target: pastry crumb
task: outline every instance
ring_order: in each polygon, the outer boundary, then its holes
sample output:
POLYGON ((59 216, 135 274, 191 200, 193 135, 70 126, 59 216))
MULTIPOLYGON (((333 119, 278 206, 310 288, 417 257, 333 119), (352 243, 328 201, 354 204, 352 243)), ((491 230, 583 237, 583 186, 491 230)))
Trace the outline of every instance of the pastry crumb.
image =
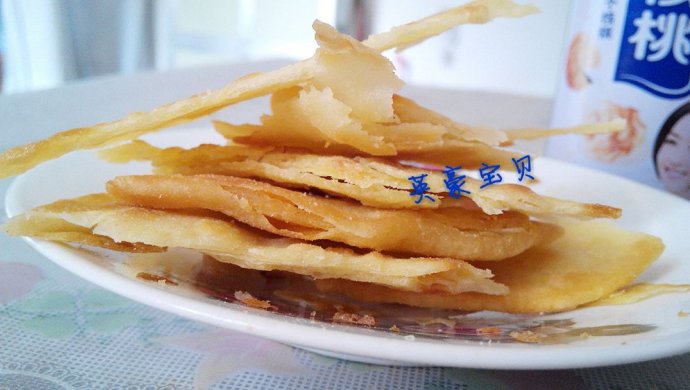
POLYGON ((278 309, 269 303, 271 302, 267 300, 261 300, 254 297, 248 292, 240 291, 236 291, 234 294, 234 298, 245 305, 249 307, 261 309, 265 310, 274 309, 278 309))
POLYGON ((177 286, 179 284, 178 283, 164 276, 152 274, 147 272, 140 272, 138 273, 137 273, 136 277, 143 280, 156 282, 160 284, 167 285, 177 286))
POLYGON ((370 315, 362 315, 340 311, 337 311, 333 316, 332 321, 336 323, 345 323, 361 325, 370 326, 376 326, 376 321, 374 317, 370 315))
POLYGON ((477 334, 482 335, 491 335, 500 334, 502 330, 498 327, 484 327, 476 329, 477 334))
POLYGON ((510 332, 509 336, 514 339, 521 342, 530 343, 541 343, 542 336, 532 331, 527 331, 516 331, 510 332))

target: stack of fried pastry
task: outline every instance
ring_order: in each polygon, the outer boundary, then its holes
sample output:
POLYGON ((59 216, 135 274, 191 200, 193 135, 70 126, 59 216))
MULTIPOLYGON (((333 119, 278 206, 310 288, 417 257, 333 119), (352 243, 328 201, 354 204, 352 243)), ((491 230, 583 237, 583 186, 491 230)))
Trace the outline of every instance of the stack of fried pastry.
POLYGON ((550 312, 570 309, 606 296, 634 280, 664 249, 659 238, 625 231, 609 223, 588 220, 619 217, 620 209, 542 196, 519 184, 496 184, 480 189, 482 182, 468 177, 463 188, 471 193, 457 199, 450 196, 441 171, 417 168, 420 163, 477 169, 486 161, 509 170, 518 154, 502 149, 517 140, 567 133, 596 133, 621 130, 624 125, 620 120, 566 129, 520 129, 506 131, 463 125, 397 94, 403 84, 381 51, 405 48, 459 24, 483 23, 498 17, 515 17, 530 14, 535 9, 506 0, 478 0, 358 42, 317 21, 314 26, 319 47, 313 57, 276 71, 250 75, 221 88, 116 121, 59 133, 45 140, 12 149, 0 155, 0 177, 13 175, 73 150, 101 147, 131 141, 100 152, 108 162, 151 161, 153 175, 121 176, 107 182, 104 193, 57 201, 12 218, 3 228, 8 233, 80 245, 97 246, 119 251, 162 251, 174 247, 193 249, 226 263, 262 271, 288 271, 313 278, 319 288, 368 301, 401 303, 415 306, 514 312, 550 312), (213 123, 216 130, 228 140, 225 145, 159 148, 137 139, 141 135, 217 111, 231 104, 270 93, 271 113, 260 118, 260 124, 213 123), (428 188, 424 201, 416 204, 409 177, 423 175, 428 188))

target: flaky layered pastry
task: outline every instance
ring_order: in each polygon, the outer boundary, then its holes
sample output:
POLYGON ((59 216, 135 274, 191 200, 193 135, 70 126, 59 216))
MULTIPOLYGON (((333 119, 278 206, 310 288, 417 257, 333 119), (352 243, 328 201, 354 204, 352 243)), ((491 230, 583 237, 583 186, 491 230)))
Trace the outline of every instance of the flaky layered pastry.
MULTIPOLYGON (((114 198, 106 194, 95 194, 69 200, 58 201, 12 219, 3 227, 8 234, 42 237, 47 226, 39 222, 48 219, 59 220, 70 226, 76 226, 87 229, 96 237, 106 237, 102 240, 94 239, 89 244, 99 246, 102 241, 140 245, 163 248, 170 247, 188 248, 207 254, 223 262, 231 263, 242 267, 266 271, 275 270, 287 271, 309 275, 315 278, 341 278, 372 283, 410 291, 450 292, 479 291, 490 294, 500 294, 508 292, 506 288, 490 279, 492 273, 474 267, 464 261, 448 258, 420 257, 399 258, 375 252, 358 253, 349 248, 312 245, 298 240, 276 237, 245 227, 238 223, 206 213, 176 212, 137 207, 117 202, 114 198)), ((55 240, 62 241, 58 235, 55 240)))
POLYGON ((108 193, 129 204, 158 209, 202 209, 220 212, 256 228, 275 234, 309 241, 330 240, 361 248, 428 256, 449 257, 473 261, 482 260, 500 260, 516 255, 537 244, 550 241, 561 233, 561 229, 556 225, 532 221, 525 215, 515 212, 507 212, 500 216, 487 215, 479 210, 456 208, 441 210, 393 210, 368 207, 355 202, 317 196, 286 189, 267 183, 236 177, 213 175, 191 176, 142 175, 117 177, 106 184, 108 193))
MULTIPOLYGON (((123 162, 134 160, 151 162, 156 172, 166 174, 218 174, 234 176, 259 178, 299 188, 315 188, 333 195, 354 199, 365 205, 384 208, 422 208, 459 207, 461 203, 447 195, 448 189, 444 183, 445 177, 441 172, 425 170, 404 165, 385 159, 323 155, 263 148, 251 148, 234 145, 203 145, 190 149, 176 147, 160 149, 141 141, 135 142, 104 151, 100 154, 108 161, 123 162), (416 204, 410 198, 411 187, 409 177, 426 174, 426 182, 429 186, 428 194, 435 201, 416 204)), ((564 216, 580 218, 618 218, 622 210, 609 206, 576 202, 539 195, 527 187, 515 184, 494 185, 480 190, 481 181, 468 177, 464 188, 471 192, 467 197, 473 201, 487 214, 499 214, 504 210, 512 210, 535 216, 564 216)))
POLYGON ((292 272, 314 278, 321 289, 339 292, 362 300, 454 309, 533 312, 566 310, 603 297, 633 280, 663 250, 663 243, 651 236, 627 232, 599 222, 564 222, 560 219, 618 218, 622 210, 611 206, 583 203, 540 195, 522 184, 485 184, 468 176, 463 184, 467 194, 458 199, 451 196, 443 166, 477 169, 490 162, 506 170, 517 170, 518 153, 503 148, 517 140, 572 133, 593 134, 622 130, 626 124, 621 120, 562 129, 517 129, 506 131, 461 123, 399 94, 403 84, 382 51, 394 48, 401 50, 463 23, 484 23, 499 17, 521 17, 535 12, 534 7, 505 0, 478 0, 358 41, 317 20, 313 26, 318 47, 313 57, 275 71, 248 75, 222 87, 112 122, 66 131, 28 145, 15 147, 0 154, 0 178, 19 174, 43 162, 75 150, 119 146, 100 152, 108 162, 150 161, 155 174, 114 178, 107 184, 106 193, 59 201, 16 216, 2 227, 7 233, 119 251, 152 252, 183 247, 248 270, 292 272), (214 127, 228 142, 224 145, 202 145, 191 148, 159 148, 137 139, 147 133, 206 116, 231 104, 271 94, 271 110, 255 124, 234 124, 215 120, 214 127), (424 177, 423 202, 415 202, 411 181, 415 177, 424 177))
POLYGON ((457 309, 470 311, 487 310, 515 313, 539 313, 569 310, 607 296, 631 282, 657 258, 665 247, 659 238, 645 234, 626 231, 606 222, 595 221, 563 222, 565 233, 562 237, 548 244, 535 247, 513 258, 500 262, 482 263, 477 265, 491 270, 495 275, 494 280, 508 286, 510 293, 502 296, 490 296, 485 294, 465 293, 456 295, 436 294, 415 294, 373 285, 342 280, 321 280, 315 282, 322 291, 338 292, 366 302, 394 303, 433 308, 457 309))

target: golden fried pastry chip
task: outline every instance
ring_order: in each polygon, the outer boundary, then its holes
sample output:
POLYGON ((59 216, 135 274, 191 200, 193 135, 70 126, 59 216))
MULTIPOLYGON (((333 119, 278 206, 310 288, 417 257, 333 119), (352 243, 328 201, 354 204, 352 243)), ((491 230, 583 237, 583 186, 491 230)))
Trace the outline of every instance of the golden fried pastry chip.
MULTIPOLYGON (((192 149, 172 148, 160 149, 140 141, 101 152, 101 155, 109 161, 150 160, 158 173, 199 174, 218 174, 266 179, 289 186, 305 188, 315 188, 334 195, 346 197, 360 201, 364 205, 387 208, 423 208, 456 207, 462 203, 448 197, 445 176, 439 172, 421 170, 382 159, 357 157, 325 156, 288 151, 248 148, 236 146, 203 145, 192 149), (425 179, 429 187, 428 195, 435 201, 426 201, 416 204, 410 194, 412 188, 409 177, 427 174, 425 179)), ((505 210, 512 210, 535 216, 567 216, 581 218, 618 218, 622 210, 610 206, 582 203, 539 195, 527 187, 515 184, 493 185, 480 190, 482 182, 468 177, 464 189, 472 192, 467 196, 488 214, 499 214, 505 210)))
POLYGON ((396 94, 393 98, 394 111, 396 115, 402 123, 414 124, 427 123, 442 126, 447 133, 446 138, 470 142, 474 141, 483 143, 492 146, 500 145, 508 140, 507 136, 505 132, 484 127, 474 127, 458 123, 449 118, 429 109, 423 107, 411 99, 396 94))
POLYGON ((625 122, 619 119, 610 121, 556 129, 512 129, 505 132, 484 127, 474 127, 457 123, 444 116, 422 107, 410 99, 397 95, 393 96, 393 105, 397 121, 392 123, 364 123, 351 117, 349 107, 334 97, 330 89, 320 90, 297 87, 274 93, 271 100, 272 114, 262 116, 260 125, 243 124, 237 125, 214 120, 215 129, 233 143, 257 146, 278 145, 306 149, 319 154, 393 156, 397 159, 444 166, 459 164, 458 156, 462 156, 461 163, 465 169, 478 169, 488 161, 510 171, 515 169, 512 159, 519 159, 522 155, 495 147, 512 145, 515 140, 536 138, 567 134, 595 134, 619 131, 625 127, 625 122))
POLYGON ((502 170, 513 171, 515 168, 512 159, 519 159, 524 155, 496 148, 477 142, 470 142, 458 140, 447 140, 437 147, 419 144, 407 150, 402 150, 396 155, 396 159, 406 161, 411 161, 432 164, 440 166, 456 166, 461 165, 463 169, 474 170, 481 168, 483 163, 489 162, 493 165, 496 164, 500 165, 502 170))
MULTIPOLYGON (((569 134, 596 134, 620 131, 626 128, 626 122, 620 118, 615 119, 605 122, 585 124, 572 127, 555 129, 533 128, 511 129, 504 131, 497 130, 482 126, 474 126, 458 123, 432 110, 422 107, 417 103, 410 99, 396 94, 393 98, 395 114, 402 123, 419 125, 425 123, 442 126, 447 133, 443 135, 446 142, 454 141, 477 142, 490 146, 511 146, 515 140, 527 140, 569 134)), ((418 150, 430 150, 436 147, 427 138, 418 142, 413 141, 409 144, 418 147, 418 150)), ((402 148, 398 142, 393 142, 399 150, 411 151, 415 149, 402 148)), ((412 135, 408 133, 403 136, 409 140, 412 135)), ((392 137, 397 133, 392 131, 388 135, 392 137)), ((444 146, 448 148, 453 147, 452 143, 444 146)), ((428 133, 430 129, 425 129, 424 133, 428 133)), ((448 159, 436 158, 440 160, 448 161, 448 159)))
POLYGON ((467 127, 461 132, 459 123, 452 127, 431 122, 375 123, 363 123, 355 121, 347 115, 347 106, 333 97, 329 89, 322 91, 293 89, 273 94, 272 102, 273 114, 261 116, 262 125, 243 124, 235 125, 221 121, 214 121, 214 128, 232 143, 253 146, 280 145, 308 150, 320 154, 333 154, 347 156, 365 155, 376 156, 394 156, 398 159, 441 165, 458 164, 458 156, 462 156, 462 166, 467 169, 479 169, 484 162, 490 161, 512 170, 512 158, 521 158, 519 154, 496 148, 480 142, 467 141, 459 138, 473 139, 486 132, 485 138, 498 143, 500 131, 467 127), (290 93, 294 95, 291 99, 284 96, 290 93))
POLYGON ((388 122, 394 119, 392 100, 392 95, 402 88, 403 82, 395 74, 393 64, 378 51, 367 46, 349 36, 338 32, 330 25, 317 21, 312 25, 316 33, 315 37, 319 47, 315 55, 317 65, 313 86, 321 90, 328 88, 332 90, 333 97, 351 109, 351 116, 362 122, 388 122))
POLYGON ((86 127, 73 129, 57 133, 43 140, 10 149, 0 154, 0 178, 19 174, 45 161, 56 158, 75 150, 97 148, 136 138, 159 129, 190 121, 210 114, 224 107, 246 100, 264 95, 307 81, 314 76, 314 61, 310 59, 273 71, 248 75, 233 82, 222 88, 202 93, 186 99, 164 105, 146 113, 133 113, 119 120, 86 127))
POLYGON ((430 37, 435 36, 461 24, 482 24, 499 17, 520 17, 539 12, 533 5, 522 5, 506 0, 476 0, 464 5, 450 9, 422 19, 396 27, 387 32, 371 36, 363 42, 368 46, 374 48, 379 51, 383 51, 394 48, 401 50, 414 45, 430 37))
MULTIPOLYGON (((489 294, 505 294, 507 289, 491 280, 491 272, 476 268, 464 261, 447 258, 422 257, 402 258, 385 255, 378 252, 357 253, 351 249, 342 247, 322 247, 292 239, 276 237, 241 225, 213 214, 184 211, 155 210, 120 204, 107 194, 93 194, 40 207, 12 219, 8 224, 12 229, 5 229, 9 234, 30 236, 35 229, 31 227, 31 220, 60 219, 68 223, 89 229, 92 234, 107 237, 118 243, 125 242, 135 242, 158 247, 177 247, 195 250, 209 255, 221 261, 256 270, 277 270, 293 272, 318 278, 339 278, 384 285, 409 291, 449 292, 478 291, 489 294), (13 224, 14 219, 24 219, 26 224, 13 224)), ((99 245, 98 240, 93 240, 92 244, 99 245)))
POLYGON ((439 208, 438 196, 432 190, 429 195, 435 202, 423 202, 416 206, 410 194, 411 187, 407 177, 420 171, 394 164, 397 170, 391 175, 378 169, 392 163, 358 157, 326 156, 273 149, 236 146, 203 145, 190 149, 176 147, 161 149, 141 141, 134 142, 103 151, 100 156, 110 162, 143 161, 151 161, 156 173, 167 174, 215 174, 266 179, 288 187, 303 188, 315 188, 330 194, 357 200, 365 205, 388 208, 439 208))
POLYGON ((556 238, 561 230, 555 225, 529 221, 526 215, 514 212, 507 212, 497 216, 490 216, 478 210, 451 208, 440 210, 395 210, 370 208, 354 202, 312 195, 286 189, 266 183, 248 179, 226 176, 163 176, 119 176, 106 184, 108 193, 128 204, 157 209, 205 209, 220 212, 261 230, 284 236, 311 241, 328 240, 344 243, 351 246, 391 252, 462 259, 467 261, 486 260, 500 260, 516 255, 537 244, 556 238))
POLYGON ((536 129, 529 128, 525 129, 513 129, 506 132, 508 139, 500 144, 504 146, 511 145, 516 140, 529 140, 554 136, 572 134, 578 134, 587 135, 608 133, 620 131, 626 129, 626 121, 620 117, 612 120, 605 122, 587 124, 566 128, 536 129))
POLYGON ((117 242, 108 237, 91 233, 91 229, 70 223, 62 219, 43 215, 23 215, 12 219, 2 226, 2 230, 11 235, 21 235, 30 236, 34 238, 58 242, 100 247, 115 251, 139 253, 161 252, 166 249, 137 242, 117 242))
POLYGON ((355 155, 363 153, 373 155, 395 155, 396 151, 393 145, 385 141, 383 137, 370 134, 363 130, 361 122, 353 120, 349 115, 352 110, 346 105, 334 97, 331 89, 318 90, 314 88, 291 88, 273 94, 271 98, 272 115, 265 115, 261 117, 262 125, 234 125, 220 121, 213 121, 217 131, 237 143, 246 143, 254 145, 279 145, 343 155, 355 155))
POLYGON ((607 296, 630 283, 660 255, 664 247, 661 239, 645 234, 625 231, 609 223, 596 221, 572 221, 564 224, 565 235, 550 244, 533 248, 518 256, 501 262, 479 263, 493 271, 497 282, 505 284, 511 290, 508 294, 500 297, 473 293, 465 293, 456 295, 438 294, 414 294, 368 284, 337 280, 316 281, 318 287, 323 290, 343 293, 361 301, 399 303, 414 306, 466 310, 470 311, 487 310, 516 313, 543 313, 565 311, 607 296))

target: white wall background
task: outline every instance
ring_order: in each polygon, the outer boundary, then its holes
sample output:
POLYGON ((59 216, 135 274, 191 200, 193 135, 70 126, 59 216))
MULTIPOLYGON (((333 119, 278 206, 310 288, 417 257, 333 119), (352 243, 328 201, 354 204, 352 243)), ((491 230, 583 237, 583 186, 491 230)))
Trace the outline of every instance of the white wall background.
MULTIPOLYGON (((534 0, 528 1, 540 9, 542 13, 519 19, 499 19, 484 25, 466 25, 431 39, 398 55, 391 56, 406 80, 410 83, 466 89, 475 89, 551 97, 555 92, 556 80, 571 0, 534 0)), ((419 1, 413 0, 379 0, 374 2, 374 32, 381 31, 424 15, 437 12, 460 3, 452 0, 419 1)))

